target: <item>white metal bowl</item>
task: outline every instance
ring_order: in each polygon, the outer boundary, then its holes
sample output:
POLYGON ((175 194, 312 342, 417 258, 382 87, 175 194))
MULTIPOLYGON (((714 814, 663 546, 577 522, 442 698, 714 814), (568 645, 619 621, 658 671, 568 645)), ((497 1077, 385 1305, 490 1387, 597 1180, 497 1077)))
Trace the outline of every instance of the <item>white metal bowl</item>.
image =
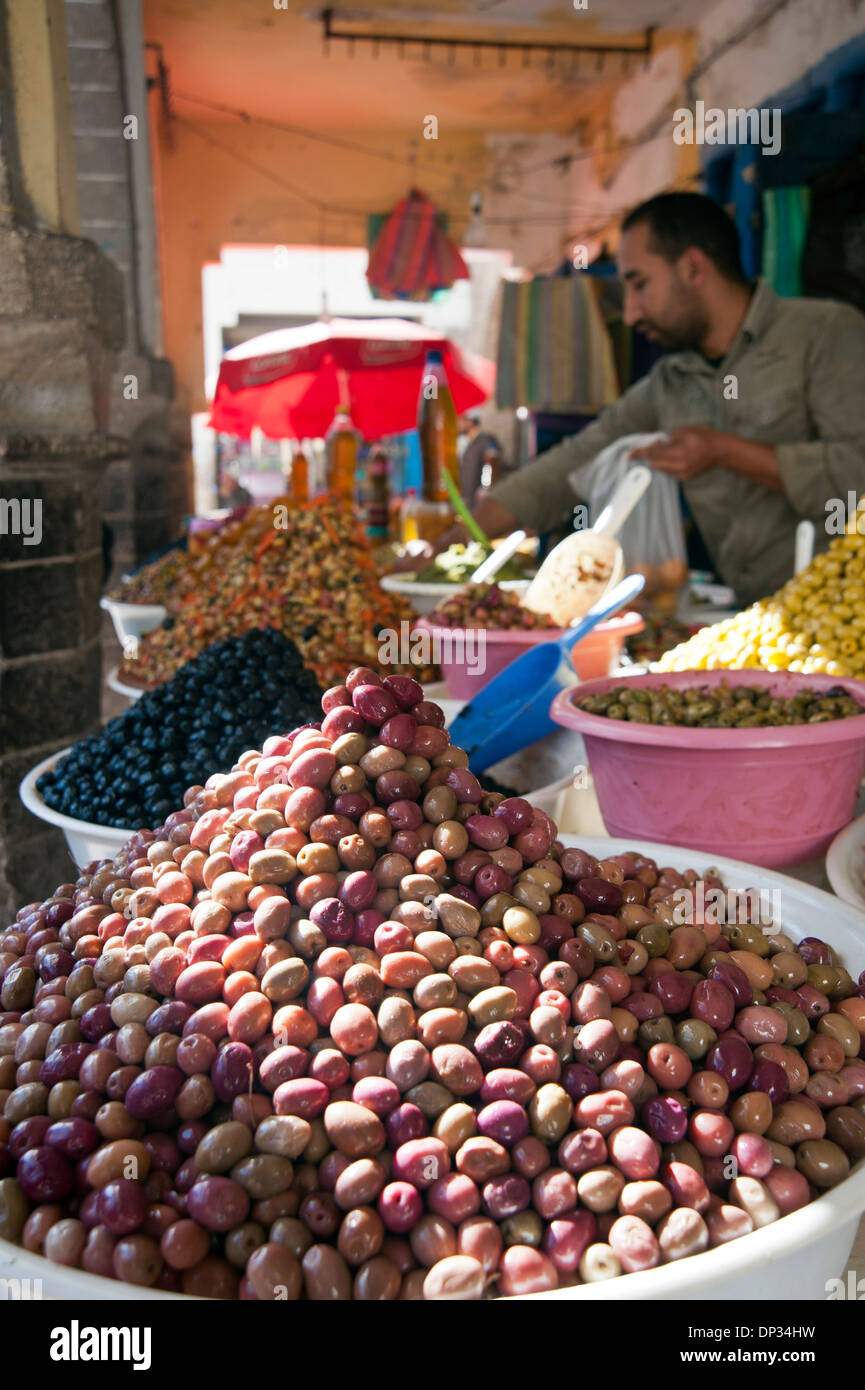
POLYGON ((135 832, 131 829, 116 828, 81 821, 63 814, 48 806, 37 789, 36 782, 43 773, 52 769, 72 748, 67 747, 45 759, 30 770, 20 784, 19 795, 27 810, 43 821, 62 829, 72 858, 79 867, 84 866, 93 861, 112 856, 135 832))
MULTIPOLYGON (((467 584, 468 580, 461 583, 425 582, 414 581, 398 574, 385 575, 379 582, 382 588, 391 593, 398 593, 409 600, 418 614, 426 614, 437 608, 439 604, 451 597, 467 584)), ((507 580, 500 583, 500 587, 522 595, 528 590, 529 580, 507 580)))
POLYGON ((865 914, 865 816, 860 816, 839 832, 829 847, 826 857, 826 874, 835 893, 843 900, 865 914))
MULTIPOLYGON (((578 1301, 752 1301, 825 1300, 829 1281, 842 1275, 865 1203, 865 1163, 862 1159, 844 1181, 802 1209, 725 1246, 643 1272, 530 1297, 535 1300, 578 1301)), ((719 869, 727 887, 755 886, 778 893, 777 921, 794 939, 814 934, 829 942, 854 973, 865 956, 865 925, 860 915, 827 893, 773 871, 713 856, 710 863, 719 869)), ((146 1300, 184 1297, 122 1284, 52 1263, 0 1239, 0 1275, 7 1278, 39 1279, 42 1297, 85 1300, 146 1300)), ((709 857, 697 851, 665 845, 587 836, 562 836, 564 840, 600 857, 637 849, 678 870, 709 868, 709 857)))
POLYGON ((168 614, 164 605, 124 602, 104 596, 100 600, 100 608, 109 613, 113 622, 117 639, 125 651, 129 648, 134 648, 141 636, 157 628, 168 614))

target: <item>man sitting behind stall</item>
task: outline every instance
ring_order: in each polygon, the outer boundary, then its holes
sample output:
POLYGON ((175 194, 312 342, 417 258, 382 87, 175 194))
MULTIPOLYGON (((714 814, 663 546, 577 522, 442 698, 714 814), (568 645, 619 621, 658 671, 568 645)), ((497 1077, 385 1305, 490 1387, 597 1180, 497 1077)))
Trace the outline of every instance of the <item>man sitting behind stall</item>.
POLYGON ((865 318, 851 307, 831 301, 779 298, 763 279, 749 284, 742 271, 736 226, 716 202, 699 194, 673 193, 658 196, 634 209, 623 223, 618 261, 625 288, 625 321, 667 350, 648 373, 587 427, 495 486, 474 511, 480 526, 495 537, 521 526, 541 533, 566 526, 578 497, 569 479, 572 472, 618 438, 637 432, 665 431, 670 439, 632 454, 677 479, 718 572, 744 605, 775 590, 792 575, 795 525, 804 517, 815 521, 819 549, 827 545, 826 511, 829 500, 865 491, 865 318))

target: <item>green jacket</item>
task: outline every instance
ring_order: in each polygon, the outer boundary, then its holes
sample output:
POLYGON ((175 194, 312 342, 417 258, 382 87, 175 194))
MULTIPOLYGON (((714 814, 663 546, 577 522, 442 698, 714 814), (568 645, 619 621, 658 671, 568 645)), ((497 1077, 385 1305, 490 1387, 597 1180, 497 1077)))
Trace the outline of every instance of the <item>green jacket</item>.
POLYGON ((774 492, 722 468, 712 469, 684 484, 684 493, 721 578, 734 588, 743 605, 773 592, 792 575, 795 525, 804 517, 815 521, 818 549, 824 549, 831 538, 826 531, 828 501, 865 492, 865 317, 852 307, 833 301, 779 298, 765 281, 758 280, 746 318, 726 357, 716 368, 694 350, 667 354, 590 425, 495 486, 489 494, 516 515, 522 525, 539 532, 566 526, 577 497, 570 474, 608 445, 626 434, 699 424, 775 446, 784 492, 774 492))

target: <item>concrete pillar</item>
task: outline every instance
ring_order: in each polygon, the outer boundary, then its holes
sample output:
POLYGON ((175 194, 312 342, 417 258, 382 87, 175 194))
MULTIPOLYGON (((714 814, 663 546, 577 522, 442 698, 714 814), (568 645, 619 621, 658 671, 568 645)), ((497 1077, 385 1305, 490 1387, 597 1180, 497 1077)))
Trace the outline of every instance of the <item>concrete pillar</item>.
MULTIPOLYGON (((126 333, 109 388, 110 431, 129 440, 129 455, 111 464, 106 477, 105 518, 114 535, 112 580, 173 539, 190 504, 189 470, 185 450, 173 436, 171 410, 173 375, 170 364, 158 355, 160 325, 156 245, 148 146, 149 132, 140 0, 66 0, 71 100, 82 232, 96 243, 122 272, 126 313, 126 333)), ((111 656, 118 654, 108 634, 111 656)))
POLYGON ((101 668, 98 599, 102 578, 102 483, 105 468, 126 446, 110 436, 111 382, 115 354, 123 344, 123 287, 120 273, 92 243, 72 234, 78 226, 66 72, 65 19, 62 0, 0 0, 0 673, 0 922, 24 901, 43 897, 73 872, 62 836, 25 812, 16 795, 19 778, 35 762, 92 731, 99 723, 101 668))

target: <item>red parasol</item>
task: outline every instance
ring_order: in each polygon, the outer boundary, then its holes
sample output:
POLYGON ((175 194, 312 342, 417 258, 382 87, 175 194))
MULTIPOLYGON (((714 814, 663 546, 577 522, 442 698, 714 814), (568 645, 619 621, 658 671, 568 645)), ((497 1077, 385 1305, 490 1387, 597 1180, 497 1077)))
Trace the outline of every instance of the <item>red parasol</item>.
POLYGON ((227 352, 221 363, 210 421, 212 429, 247 438, 255 425, 271 438, 323 438, 332 423, 337 406, 347 402, 354 425, 368 441, 415 427, 426 352, 430 347, 441 350, 456 410, 459 414, 486 401, 494 388, 495 364, 464 351, 437 332, 402 319, 335 319, 263 334, 227 352))

